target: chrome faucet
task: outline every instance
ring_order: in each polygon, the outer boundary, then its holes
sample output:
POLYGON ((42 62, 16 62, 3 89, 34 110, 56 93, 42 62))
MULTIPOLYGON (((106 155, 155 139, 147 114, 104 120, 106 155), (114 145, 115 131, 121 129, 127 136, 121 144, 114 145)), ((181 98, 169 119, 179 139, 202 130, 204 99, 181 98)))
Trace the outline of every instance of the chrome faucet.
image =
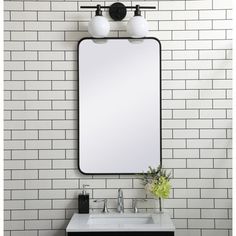
POLYGON ((124 204, 123 193, 122 189, 119 188, 118 191, 118 202, 117 211, 120 213, 124 213, 124 204))
POLYGON ((148 200, 144 199, 133 199, 132 204, 134 213, 138 213, 139 211, 137 205, 138 201, 143 201, 143 202, 148 200))
POLYGON ((108 207, 107 204, 108 200, 106 199, 102 199, 104 200, 94 200, 94 202, 104 202, 102 213, 109 213, 108 207))

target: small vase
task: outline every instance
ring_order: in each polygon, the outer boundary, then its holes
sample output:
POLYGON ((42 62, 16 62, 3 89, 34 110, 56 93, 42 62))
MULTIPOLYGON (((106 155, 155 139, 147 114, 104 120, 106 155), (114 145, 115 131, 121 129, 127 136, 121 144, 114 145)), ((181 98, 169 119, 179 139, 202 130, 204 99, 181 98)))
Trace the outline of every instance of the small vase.
POLYGON ((154 209, 155 213, 163 213, 163 199, 159 198, 154 198, 155 210, 154 209))

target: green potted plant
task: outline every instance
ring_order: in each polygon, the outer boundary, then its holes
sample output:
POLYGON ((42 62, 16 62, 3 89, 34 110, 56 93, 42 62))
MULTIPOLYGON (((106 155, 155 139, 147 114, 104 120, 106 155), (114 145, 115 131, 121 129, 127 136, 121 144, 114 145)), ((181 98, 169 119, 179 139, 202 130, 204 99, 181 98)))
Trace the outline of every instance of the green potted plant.
POLYGON ((149 170, 145 173, 143 173, 140 175, 142 183, 143 184, 146 191, 152 194, 155 199, 158 199, 159 205, 159 209, 161 213, 162 211, 162 199, 167 199, 169 196, 171 187, 170 180, 170 173, 167 173, 167 171, 163 169, 161 165, 160 165, 156 168, 149 167, 149 170))

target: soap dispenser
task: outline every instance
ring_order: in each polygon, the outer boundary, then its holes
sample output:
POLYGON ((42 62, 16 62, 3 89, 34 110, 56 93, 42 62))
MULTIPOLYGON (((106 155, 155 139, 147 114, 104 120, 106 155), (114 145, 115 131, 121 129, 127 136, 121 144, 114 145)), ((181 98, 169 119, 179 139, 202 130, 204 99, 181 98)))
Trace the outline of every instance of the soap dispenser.
POLYGON ((85 192, 87 191, 84 189, 90 185, 83 184, 83 188, 82 193, 79 194, 78 199, 78 212, 82 214, 88 214, 89 212, 89 194, 85 192))

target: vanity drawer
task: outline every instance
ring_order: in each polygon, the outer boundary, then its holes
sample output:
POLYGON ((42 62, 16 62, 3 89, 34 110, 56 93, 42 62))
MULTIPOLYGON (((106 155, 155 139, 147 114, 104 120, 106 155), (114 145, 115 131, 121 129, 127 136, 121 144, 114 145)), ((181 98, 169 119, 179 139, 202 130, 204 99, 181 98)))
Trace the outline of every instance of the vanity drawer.
POLYGON ((123 236, 121 235, 130 236, 174 236, 174 232, 169 231, 165 232, 161 231, 157 232, 148 232, 142 231, 144 232, 69 232, 68 231, 67 236, 98 236, 96 235, 103 236, 123 236))

